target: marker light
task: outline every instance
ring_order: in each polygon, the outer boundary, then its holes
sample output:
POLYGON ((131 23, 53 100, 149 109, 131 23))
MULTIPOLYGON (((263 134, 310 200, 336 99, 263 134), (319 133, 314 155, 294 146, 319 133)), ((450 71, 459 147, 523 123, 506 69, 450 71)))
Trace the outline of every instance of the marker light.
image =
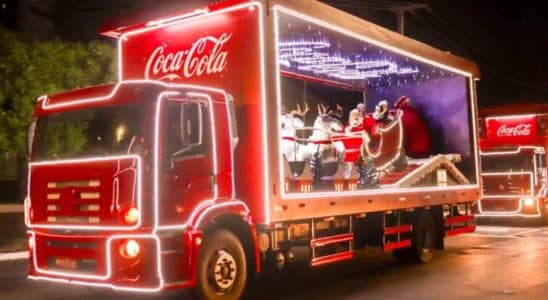
POLYGON ((535 201, 534 200, 533 198, 526 198, 523 200, 524 206, 529 207, 533 206, 535 201))
POLYGON ((132 239, 129 239, 124 241, 121 245, 120 250, 120 255, 126 258, 135 258, 140 252, 140 246, 138 242, 132 239))
POLYGON ((33 236, 29 236, 28 241, 28 246, 29 250, 32 250, 34 246, 34 240, 33 236))
POLYGON ((130 225, 136 223, 139 217, 139 211, 137 208, 133 207, 131 207, 125 212, 124 217, 124 221, 128 224, 130 225))

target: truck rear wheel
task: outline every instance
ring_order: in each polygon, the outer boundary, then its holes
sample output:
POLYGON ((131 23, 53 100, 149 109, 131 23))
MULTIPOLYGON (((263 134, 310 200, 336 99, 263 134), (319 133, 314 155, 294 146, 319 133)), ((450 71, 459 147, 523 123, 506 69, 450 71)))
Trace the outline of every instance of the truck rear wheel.
POLYGON ((544 225, 548 225, 548 199, 544 199, 543 202, 543 206, 542 216, 542 220, 544 224, 544 225))
POLYGON ((412 249, 414 252, 414 257, 417 262, 423 263, 427 263, 431 261, 433 257, 433 251, 435 244, 435 225, 431 214, 427 211, 422 211, 418 217, 413 229, 412 249))
POLYGON ((398 263, 412 262, 427 263, 431 261, 433 257, 433 250, 436 244, 435 242, 436 232, 435 224, 431 213, 427 211, 422 211, 417 216, 413 225, 412 238, 412 244, 410 248, 400 249, 393 251, 393 255, 398 263))
POLYGON ((247 281, 247 271, 245 254, 243 248, 239 239, 230 231, 221 229, 216 231, 205 237, 203 246, 200 251, 198 266, 197 286, 195 290, 197 295, 201 299, 216 299, 229 300, 241 298, 247 281))

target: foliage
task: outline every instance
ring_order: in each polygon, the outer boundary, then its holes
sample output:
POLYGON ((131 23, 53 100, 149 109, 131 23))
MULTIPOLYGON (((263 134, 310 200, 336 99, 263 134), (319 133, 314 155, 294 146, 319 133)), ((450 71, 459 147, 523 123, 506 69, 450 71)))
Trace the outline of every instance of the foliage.
MULTIPOLYGON (((111 46, 102 42, 94 41, 87 43, 70 42, 61 40, 41 41, 25 38, 0 28, 0 154, 19 154, 25 151, 27 125, 31 119, 37 96, 45 94, 50 94, 82 87, 111 82, 116 79, 116 70, 115 49, 111 46)), ((64 130, 67 134, 66 138, 70 138, 70 130, 64 130)), ((76 136, 74 143, 79 143, 76 136)))

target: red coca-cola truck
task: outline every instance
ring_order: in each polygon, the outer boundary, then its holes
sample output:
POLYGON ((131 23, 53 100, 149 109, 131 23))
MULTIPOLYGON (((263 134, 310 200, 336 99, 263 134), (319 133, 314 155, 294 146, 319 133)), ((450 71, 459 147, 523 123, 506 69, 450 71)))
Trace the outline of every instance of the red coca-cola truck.
POLYGON ((535 218, 548 221, 547 183, 546 152, 548 141, 548 106, 540 104, 522 104, 516 105, 502 105, 480 111, 480 151, 483 188, 483 195, 477 206, 476 210, 479 217, 516 217, 535 218))
POLYGON ((479 75, 475 64, 380 27, 313 0, 306 0, 244 1, 224 1, 191 12, 107 31, 103 34, 118 39, 119 82, 39 97, 29 133, 30 164, 26 216, 30 257, 29 278, 130 291, 152 292, 175 288, 193 288, 204 299, 239 299, 249 279, 262 272, 283 268, 299 259, 314 267, 354 258, 355 251, 369 246, 393 252, 397 259, 410 258, 424 262, 431 260, 432 250, 444 248, 444 237, 475 230, 471 206, 480 197, 479 180, 475 83, 479 75))

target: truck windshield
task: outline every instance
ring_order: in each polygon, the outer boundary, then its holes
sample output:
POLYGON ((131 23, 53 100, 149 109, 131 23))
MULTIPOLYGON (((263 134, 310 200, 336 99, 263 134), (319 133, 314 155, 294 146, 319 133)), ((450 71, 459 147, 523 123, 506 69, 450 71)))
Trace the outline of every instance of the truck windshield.
POLYGON ((491 155, 493 156, 482 155, 482 168, 484 172, 508 172, 512 171, 516 172, 525 171, 533 171, 533 160, 532 156, 522 155, 491 155))
POLYGON ((43 160, 115 155, 127 154, 136 136, 142 136, 142 131, 144 115, 144 109, 139 105, 119 105, 84 109, 53 114, 39 118, 36 125, 34 139, 33 160, 43 160))

